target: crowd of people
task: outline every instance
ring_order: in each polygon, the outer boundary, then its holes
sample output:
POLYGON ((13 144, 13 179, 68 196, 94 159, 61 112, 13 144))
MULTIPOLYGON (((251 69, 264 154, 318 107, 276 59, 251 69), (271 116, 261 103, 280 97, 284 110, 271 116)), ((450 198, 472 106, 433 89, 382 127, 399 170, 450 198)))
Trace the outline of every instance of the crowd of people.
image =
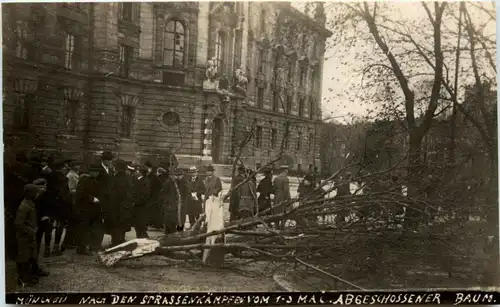
POLYGON ((164 230, 166 234, 181 231, 188 217, 190 225, 194 223, 203 211, 203 201, 206 195, 218 196, 222 189, 221 179, 214 175, 214 169, 211 165, 206 168, 206 173, 199 177, 197 168, 193 166, 189 169, 173 168, 167 163, 155 166, 148 162, 143 165, 132 165, 120 159, 115 159, 114 154, 106 150, 100 157, 101 162, 82 169, 78 162, 40 154, 28 156, 24 153, 17 154, 16 161, 5 165, 5 179, 6 247, 8 258, 18 261, 18 282, 23 286, 38 282, 38 277, 48 275, 37 265, 43 239, 44 245, 44 257, 58 256, 70 249, 76 249, 77 254, 90 255, 102 249, 104 234, 111 235, 111 247, 124 243, 126 232, 134 228, 137 238, 148 238, 148 226, 164 230), (53 231, 56 235, 51 249, 53 231))
MULTIPOLYGON (((5 165, 5 178, 6 248, 8 257, 18 263, 19 283, 24 286, 37 282, 39 277, 49 274, 39 267, 38 260, 43 241, 44 257, 58 256, 71 249, 82 255, 90 255, 102 249, 104 235, 108 234, 112 237, 110 247, 125 243, 125 234, 134 228, 137 238, 148 238, 148 227, 160 229, 166 234, 183 231, 187 218, 192 226, 205 210, 205 201, 212 196, 219 197, 222 190, 222 180, 214 174, 214 169, 210 164, 199 173, 195 165, 187 169, 170 167, 169 163, 135 165, 116 158, 112 152, 104 151, 99 162, 83 169, 79 162, 39 153, 29 157, 24 153, 17 154, 16 161, 5 165)), ((263 169, 264 176, 258 183, 251 171, 243 166, 237 167, 237 174, 233 177, 229 208, 230 222, 259 214, 281 213, 285 211, 291 198, 288 166, 282 165, 273 180, 273 170, 263 169)), ((312 169, 299 184, 298 195, 308 196, 301 201, 323 196, 313 192, 319 183, 312 169)), ((281 221, 276 226, 283 229, 285 221, 281 221)))

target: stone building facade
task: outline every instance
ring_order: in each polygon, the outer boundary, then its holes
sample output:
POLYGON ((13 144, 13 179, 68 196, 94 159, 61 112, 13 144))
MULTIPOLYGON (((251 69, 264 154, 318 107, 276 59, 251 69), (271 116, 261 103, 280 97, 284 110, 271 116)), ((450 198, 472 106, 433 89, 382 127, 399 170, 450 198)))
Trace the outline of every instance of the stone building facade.
POLYGON ((321 81, 325 40, 332 34, 325 29, 325 18, 321 3, 317 5, 315 18, 310 18, 283 2, 177 2, 155 3, 130 2, 126 3, 29 3, 3 5, 4 99, 3 103, 4 141, 7 150, 37 149, 61 152, 67 156, 88 161, 103 150, 111 150, 130 162, 148 159, 165 149, 173 150, 181 162, 190 164, 199 161, 217 164, 229 164, 240 151, 242 139, 249 138, 241 157, 249 165, 264 164, 275 156, 282 147, 290 158, 294 168, 305 168, 309 165, 318 165, 319 149, 315 138, 319 134, 321 115, 321 81))

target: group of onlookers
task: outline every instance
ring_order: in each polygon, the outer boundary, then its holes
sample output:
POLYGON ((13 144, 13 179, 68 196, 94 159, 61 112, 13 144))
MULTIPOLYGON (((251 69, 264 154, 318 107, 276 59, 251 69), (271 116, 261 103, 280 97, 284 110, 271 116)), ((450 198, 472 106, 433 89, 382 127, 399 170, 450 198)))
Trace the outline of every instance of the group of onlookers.
POLYGON ((5 177, 6 249, 10 259, 16 259, 18 265, 19 283, 23 285, 31 284, 47 273, 39 268, 37 259, 44 238, 44 257, 62 254, 65 250, 76 248, 77 254, 88 255, 102 249, 104 234, 111 235, 111 247, 125 242, 125 233, 134 227, 137 238, 148 238, 148 226, 163 229, 166 234, 182 230, 187 216, 191 225, 198 219, 203 210, 203 202, 206 195, 219 195, 222 189, 221 180, 214 175, 214 167, 208 166, 205 180, 199 176, 196 167, 185 170, 171 167, 169 163, 164 163, 155 167, 149 161, 142 165, 133 165, 123 160, 115 158, 113 153, 106 151, 101 154, 99 162, 83 169, 77 162, 58 157, 40 154, 28 156, 22 152, 16 155, 16 162, 5 164, 5 177), (55 237, 52 248, 52 235, 55 228, 55 237))

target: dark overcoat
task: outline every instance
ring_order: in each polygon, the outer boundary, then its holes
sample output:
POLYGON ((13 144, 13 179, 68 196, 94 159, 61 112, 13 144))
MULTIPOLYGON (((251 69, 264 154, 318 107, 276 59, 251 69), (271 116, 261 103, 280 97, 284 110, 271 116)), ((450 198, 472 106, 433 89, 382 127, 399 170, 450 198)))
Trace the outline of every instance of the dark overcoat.
POLYGON ((237 213, 239 210, 239 205, 241 196, 240 195, 240 190, 239 188, 235 189, 232 188, 236 187, 239 184, 245 180, 245 177, 240 174, 237 174, 232 181, 231 189, 233 189, 230 194, 230 199, 229 212, 232 213, 237 213))
POLYGON ((203 181, 203 179, 198 176, 190 179, 190 186, 191 192, 196 194, 197 199, 192 199, 187 210, 189 216, 190 215, 198 215, 202 213, 202 196, 205 192, 205 185, 203 181))
POLYGON ((37 226, 37 216, 34 202, 30 200, 24 199, 18 208, 15 220, 17 248, 17 261, 21 263, 26 262, 32 258, 36 258, 37 254, 36 234, 37 226))
POLYGON ((109 202, 103 207, 104 215, 104 222, 106 230, 119 229, 127 231, 130 230, 131 222, 132 196, 133 190, 131 178, 124 172, 119 172, 114 177, 112 183, 112 196, 109 202))
POLYGON ((148 178, 144 176, 140 178, 134 179, 134 185, 133 192, 134 190, 133 199, 133 219, 134 225, 146 225, 148 218, 148 204, 150 197, 150 189, 149 182, 148 178))
POLYGON ((257 187, 257 192, 259 192, 258 202, 259 206, 259 211, 262 211, 267 209, 270 208, 271 204, 271 200, 270 198, 271 194, 274 194, 274 189, 273 185, 272 178, 271 176, 266 176, 266 177, 262 179, 259 183, 257 187))
POLYGON ((289 180, 287 176, 283 175, 280 175, 275 178, 273 183, 275 194, 275 212, 284 212, 286 207, 283 203, 291 199, 289 180))

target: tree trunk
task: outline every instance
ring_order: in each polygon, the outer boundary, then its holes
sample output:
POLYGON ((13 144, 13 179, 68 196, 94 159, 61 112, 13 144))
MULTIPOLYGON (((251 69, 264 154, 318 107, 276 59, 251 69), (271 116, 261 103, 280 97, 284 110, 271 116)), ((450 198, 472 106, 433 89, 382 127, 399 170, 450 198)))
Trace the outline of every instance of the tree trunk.
POLYGON ((421 153, 422 137, 413 131, 410 135, 409 140, 408 165, 408 197, 418 197, 419 189, 419 184, 422 176, 421 153))

